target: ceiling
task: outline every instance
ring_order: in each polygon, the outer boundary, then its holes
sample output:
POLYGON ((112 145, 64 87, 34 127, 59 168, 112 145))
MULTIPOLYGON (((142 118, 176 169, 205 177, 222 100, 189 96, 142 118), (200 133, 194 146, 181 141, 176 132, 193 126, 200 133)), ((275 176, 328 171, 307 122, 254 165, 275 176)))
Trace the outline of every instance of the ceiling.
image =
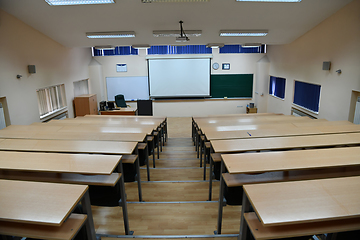
POLYGON ((237 2, 233 0, 209 0, 209 2, 179 3, 143 3, 139 0, 115 0, 116 4, 71 6, 50 6, 43 0, 0 0, 0 8, 9 13, 63 45, 67 47, 89 47, 99 45, 130 45, 139 44, 162 45, 166 44, 177 45, 174 37, 153 37, 152 30, 179 30, 179 20, 183 21, 184 30, 202 30, 202 35, 198 37, 190 37, 190 42, 186 43, 192 45, 214 43, 236 44, 253 43, 265 43, 270 45, 290 43, 314 27, 353 0, 303 0, 299 3, 272 3, 250 2, 237 2), (136 38, 110 39, 87 39, 85 32, 102 32, 104 31, 135 31, 136 38), (243 29, 247 30, 266 29, 270 32, 264 37, 219 37, 219 30, 243 29))

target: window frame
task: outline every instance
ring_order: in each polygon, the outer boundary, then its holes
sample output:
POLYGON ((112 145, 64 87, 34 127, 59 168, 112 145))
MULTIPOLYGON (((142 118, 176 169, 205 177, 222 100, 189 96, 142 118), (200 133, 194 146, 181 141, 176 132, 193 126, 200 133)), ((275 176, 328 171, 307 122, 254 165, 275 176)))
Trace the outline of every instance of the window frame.
POLYGON ((286 78, 271 76, 270 74, 269 87, 269 95, 272 96, 281 100, 285 100, 286 86, 286 78), (279 80, 283 80, 283 86, 281 85, 282 86, 277 86, 281 84, 281 81, 279 80), (275 80, 273 84, 272 82, 272 77, 275 80), (284 90, 282 91, 278 91, 277 93, 277 89, 284 90), (273 87, 273 91, 270 90, 272 90, 271 86, 274 85, 273 87), (281 93, 283 93, 283 97, 280 96, 281 93), (278 94, 280 95, 277 95, 278 94))
POLYGON ((297 107, 301 109, 303 109, 311 113, 315 114, 319 114, 320 109, 321 91, 321 85, 319 84, 312 83, 298 80, 294 80, 294 87, 293 102, 292 104, 297 107), (316 104, 317 111, 313 109, 309 108, 308 107, 310 106, 305 106, 298 103, 300 102, 295 103, 296 93, 296 83, 298 82, 301 84, 306 84, 310 86, 312 85, 314 88, 315 86, 319 87, 317 103, 316 104))
POLYGON ((36 90, 37 95, 39 112, 40 117, 39 115, 41 121, 47 121, 52 118, 64 113, 67 112, 67 104, 65 90, 65 84, 57 84, 59 85, 48 86, 50 87, 41 88, 36 90))

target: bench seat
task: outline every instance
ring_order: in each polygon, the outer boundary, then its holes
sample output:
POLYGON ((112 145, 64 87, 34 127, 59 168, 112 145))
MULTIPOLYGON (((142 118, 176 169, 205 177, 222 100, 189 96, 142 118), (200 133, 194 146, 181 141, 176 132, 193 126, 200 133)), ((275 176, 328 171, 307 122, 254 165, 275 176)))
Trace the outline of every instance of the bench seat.
POLYGON ((245 219, 249 227, 251 232, 256 240, 280 239, 283 238, 297 237, 311 235, 329 233, 335 233, 340 232, 351 231, 360 229, 360 218, 344 219, 309 223, 299 224, 286 225, 274 226, 263 226, 259 220, 254 212, 250 212, 244 214, 245 219))
POLYGON ((78 214, 72 213, 66 221, 60 226, 55 226, 28 224, 13 222, 4 221, 0 221, 0 234, 2 235, 13 236, 34 238, 38 239, 61 240, 70 240, 74 238, 85 222, 87 215, 82 214, 78 214))

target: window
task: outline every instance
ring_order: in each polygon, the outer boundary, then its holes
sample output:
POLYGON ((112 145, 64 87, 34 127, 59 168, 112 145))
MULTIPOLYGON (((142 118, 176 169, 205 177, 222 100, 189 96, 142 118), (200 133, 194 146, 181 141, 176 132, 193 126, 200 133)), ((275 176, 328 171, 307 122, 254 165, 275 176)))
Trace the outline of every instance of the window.
POLYGON ((106 56, 125 55, 138 55, 138 49, 133 48, 130 46, 118 46, 112 49, 98 49, 92 48, 93 54, 93 56, 106 56))
POLYGON ((63 112, 63 110, 67 110, 65 91, 65 87, 63 83, 60 85, 52 86, 40 89, 37 90, 38 104, 39 108, 40 118, 42 120, 46 119, 50 117, 51 118, 59 113, 63 112))
POLYGON ((271 95, 279 98, 284 99, 285 93, 285 86, 286 80, 287 79, 278 77, 270 76, 269 93, 271 95))
POLYGON ((265 45, 249 47, 240 45, 224 45, 224 47, 222 47, 219 49, 219 53, 221 54, 234 53, 265 53, 265 45))
POLYGON ((321 86, 319 85, 303 82, 299 81, 295 81, 294 95, 294 99, 293 103, 297 105, 313 112, 318 113, 319 111, 319 106, 320 96, 321 86))
POLYGON ((161 55, 168 54, 211 54, 212 52, 212 48, 205 47, 207 46, 205 45, 195 45, 177 46, 166 45, 164 46, 151 46, 148 50, 148 55, 152 55, 161 54, 161 55))

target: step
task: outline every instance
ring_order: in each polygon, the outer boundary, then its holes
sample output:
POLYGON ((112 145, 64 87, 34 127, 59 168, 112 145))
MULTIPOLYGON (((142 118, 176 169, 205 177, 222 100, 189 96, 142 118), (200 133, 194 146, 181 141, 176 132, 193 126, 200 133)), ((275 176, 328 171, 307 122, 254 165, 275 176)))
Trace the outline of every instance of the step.
MULTIPOLYGON (((209 193, 209 185, 208 181, 193 181, 191 182, 142 182, 142 186, 143 200, 146 202, 164 202, 181 201, 179 202, 188 201, 207 201, 209 193)), ((127 202, 134 202, 138 201, 138 197, 137 182, 128 182, 130 183, 125 183, 125 187, 127 195, 127 202)), ((217 201, 219 194, 219 181, 213 181, 212 201, 217 201)))
MULTIPOLYGON (((130 224, 130 230, 134 231, 134 235, 213 235, 217 222, 218 202, 162 203, 128 203, 128 208, 130 224)), ((100 207, 92 206, 93 216, 97 234, 124 235, 122 216, 122 212, 120 207, 100 207)), ((240 226, 240 218, 241 206, 226 206, 224 210, 223 225, 222 234, 238 234, 240 226)))
MULTIPOLYGON (((199 180, 203 180, 203 168, 195 167, 197 168, 174 168, 170 169, 160 168, 150 168, 150 171, 151 181, 188 181, 199 180)), ((142 181, 143 181, 147 178, 147 174, 146 169, 140 169, 140 172, 142 181)), ((207 174, 206 179, 209 179, 209 169, 207 169, 207 174)))

